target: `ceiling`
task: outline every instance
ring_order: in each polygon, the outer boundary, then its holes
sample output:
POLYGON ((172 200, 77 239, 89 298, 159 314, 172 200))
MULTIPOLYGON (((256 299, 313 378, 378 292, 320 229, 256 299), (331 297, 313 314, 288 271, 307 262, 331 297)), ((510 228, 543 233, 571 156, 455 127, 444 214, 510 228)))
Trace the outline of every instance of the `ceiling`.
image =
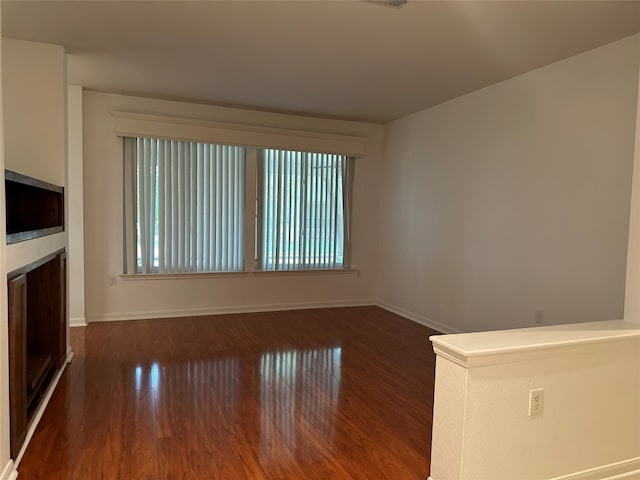
POLYGON ((68 52, 68 82, 97 90, 355 120, 386 122, 533 69, 616 40, 640 32, 640 2, 578 1, 444 2, 411 0, 400 10, 358 1, 302 1, 290 2, 262 1, 207 2, 173 1, 158 2, 116 1, 2 1, 2 35, 8 37, 64 45, 68 52))

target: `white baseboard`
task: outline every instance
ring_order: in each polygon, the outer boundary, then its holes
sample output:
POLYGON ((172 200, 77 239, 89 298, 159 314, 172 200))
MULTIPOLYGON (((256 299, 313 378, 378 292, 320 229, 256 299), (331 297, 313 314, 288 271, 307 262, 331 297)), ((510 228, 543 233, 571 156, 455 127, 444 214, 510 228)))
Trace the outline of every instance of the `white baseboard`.
POLYGON ((636 480, 640 479, 640 457, 637 457, 605 465, 582 471, 556 477, 551 480, 636 480))
POLYGON ((462 333, 461 331, 452 327, 428 318, 416 313, 388 303, 380 301, 378 301, 377 306, 384 309, 435 330, 441 333, 446 334, 462 333))
POLYGON ((18 473, 16 469, 16 467, 13 461, 9 459, 4 469, 0 475, 0 480, 14 480, 18 477, 18 473))
MULTIPOLYGON (((640 457, 634 458, 586 470, 552 478, 551 480, 640 480, 640 457)), ((429 476, 427 480, 437 480, 433 477, 429 476)), ((525 474, 522 478, 526 478, 525 474)))
POLYGON ((69 319, 69 326, 72 327, 82 327, 87 325, 86 318, 84 317, 73 317, 69 319))
POLYGON ((17 469, 20 462, 43 414, 64 371, 73 354, 70 350, 68 350, 66 361, 56 374, 48 388, 39 406, 34 415, 33 419, 30 424, 23 444, 18 454, 14 460, 14 469, 17 469))
POLYGON ((360 299, 356 300, 332 301, 308 303, 269 304, 257 305, 214 307, 195 308, 134 312, 125 312, 87 315, 88 322, 98 322, 165 318, 213 315, 277 311, 343 307, 364 306, 376 305, 376 301, 372 299, 360 299))

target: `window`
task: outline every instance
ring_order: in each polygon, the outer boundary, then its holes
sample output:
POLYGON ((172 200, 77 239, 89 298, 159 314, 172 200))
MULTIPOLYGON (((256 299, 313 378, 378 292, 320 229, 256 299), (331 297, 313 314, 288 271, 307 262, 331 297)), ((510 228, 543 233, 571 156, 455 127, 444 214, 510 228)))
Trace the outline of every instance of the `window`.
POLYGON ((345 268, 350 266, 350 235, 351 195, 353 176, 353 158, 340 155, 300 152, 270 149, 263 149, 258 158, 257 232, 257 251, 258 267, 262 270, 327 269, 345 268))
POLYGON ((245 150, 241 147, 148 138, 124 138, 125 177, 125 273, 174 273, 240 271, 244 269, 244 216, 245 150))

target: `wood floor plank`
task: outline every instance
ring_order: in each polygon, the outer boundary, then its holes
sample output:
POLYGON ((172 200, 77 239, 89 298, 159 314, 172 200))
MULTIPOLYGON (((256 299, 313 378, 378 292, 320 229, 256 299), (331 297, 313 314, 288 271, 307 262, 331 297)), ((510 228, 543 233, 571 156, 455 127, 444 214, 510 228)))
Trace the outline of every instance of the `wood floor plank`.
POLYGON ((377 307, 343 308, 101 323, 73 329, 71 339, 75 356, 62 378, 18 468, 21 480, 127 480, 131 479, 312 480, 425 480, 429 469, 435 359, 427 338, 435 332, 377 307))

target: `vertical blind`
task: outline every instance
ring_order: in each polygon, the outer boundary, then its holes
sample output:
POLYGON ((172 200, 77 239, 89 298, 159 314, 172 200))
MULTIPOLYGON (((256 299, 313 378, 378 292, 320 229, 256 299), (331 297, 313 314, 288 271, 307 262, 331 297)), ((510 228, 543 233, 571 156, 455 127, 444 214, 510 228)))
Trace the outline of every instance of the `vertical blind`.
POLYGON ((148 138, 124 138, 125 178, 125 243, 126 273, 180 273, 218 271, 241 271, 244 266, 244 210, 245 150, 241 147, 148 138))
POLYGON ((260 154, 258 165, 258 190, 257 247, 258 267, 263 270, 321 269, 345 268, 350 265, 350 226, 353 171, 353 158, 340 155, 300 152, 270 149, 263 149, 260 154))

